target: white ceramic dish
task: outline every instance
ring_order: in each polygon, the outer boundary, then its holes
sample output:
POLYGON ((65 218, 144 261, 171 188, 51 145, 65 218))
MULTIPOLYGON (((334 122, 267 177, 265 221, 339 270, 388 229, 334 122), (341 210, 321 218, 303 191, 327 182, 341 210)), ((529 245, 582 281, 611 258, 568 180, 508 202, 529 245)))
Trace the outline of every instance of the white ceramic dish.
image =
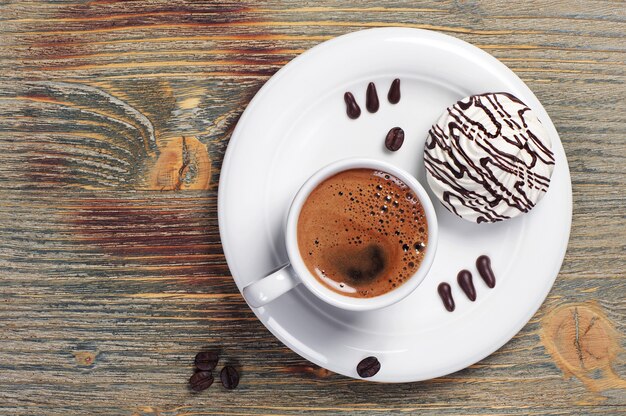
POLYGON ((321 302, 302 285, 253 312, 276 337, 306 359, 337 373, 356 378, 356 365, 362 358, 374 354, 381 363, 381 371, 369 380, 385 382, 417 381, 442 376, 475 363, 501 347, 525 325, 545 299, 559 271, 566 250, 571 222, 572 202, 569 169, 560 139, 547 113, 528 87, 509 69, 487 53, 463 41, 434 32, 410 29, 390 28, 356 32, 325 42, 299 56, 274 75, 251 101, 231 138, 221 171, 218 204, 221 239, 230 270, 239 290, 287 262, 284 235, 285 217, 297 189, 320 167, 346 157, 365 157, 386 161, 413 173, 427 190, 422 157, 423 146, 428 130, 447 106, 470 94, 504 91, 514 94, 536 111, 551 136, 556 163, 549 192, 529 214, 496 224, 473 224, 453 216, 432 196, 439 222, 438 252, 428 276, 412 294, 390 307, 373 311, 346 311, 321 302), (498 285, 490 290, 478 276, 474 264, 480 254, 490 255, 498 285), (470 303, 456 283, 456 274, 465 267, 473 272, 478 298, 470 303), (386 152, 383 142, 389 128, 401 126, 407 135, 403 147, 396 153, 386 152), (445 310, 435 288, 444 280, 451 284, 457 310, 451 313, 445 310), (365 90, 368 82, 375 81, 380 99, 380 110, 372 115, 365 110, 365 90), (343 92, 352 91, 363 111, 355 121, 346 117, 343 92), (401 79, 402 100, 394 106, 385 99, 389 85, 395 77, 401 79))

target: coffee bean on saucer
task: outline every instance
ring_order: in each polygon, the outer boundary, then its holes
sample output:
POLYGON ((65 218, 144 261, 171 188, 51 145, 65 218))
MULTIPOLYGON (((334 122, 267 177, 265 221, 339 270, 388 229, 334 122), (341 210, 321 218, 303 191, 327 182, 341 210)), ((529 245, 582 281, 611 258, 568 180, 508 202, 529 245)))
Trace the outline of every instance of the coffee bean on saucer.
POLYGON ((197 354, 195 358, 195 365, 198 370, 204 371, 208 371, 212 370, 216 367, 219 357, 217 353, 212 351, 202 351, 197 354))
POLYGON ((193 374, 189 380, 189 388, 195 392, 199 392, 205 390, 211 386, 214 380, 213 374, 209 371, 199 371, 193 374))
POLYGON ((379 372, 381 366, 380 363, 376 357, 371 356, 362 360, 357 366, 357 372, 360 377, 364 378, 368 378, 373 376, 379 372))
POLYGON ((385 145, 388 150, 392 151, 396 151, 400 149, 404 141, 404 132, 402 128, 398 127, 393 127, 388 133, 385 140, 385 145))
POLYGON ((220 379, 223 386, 227 389, 234 389, 238 386, 239 382, 239 375, 237 371, 234 367, 230 366, 225 366, 220 373, 220 379))

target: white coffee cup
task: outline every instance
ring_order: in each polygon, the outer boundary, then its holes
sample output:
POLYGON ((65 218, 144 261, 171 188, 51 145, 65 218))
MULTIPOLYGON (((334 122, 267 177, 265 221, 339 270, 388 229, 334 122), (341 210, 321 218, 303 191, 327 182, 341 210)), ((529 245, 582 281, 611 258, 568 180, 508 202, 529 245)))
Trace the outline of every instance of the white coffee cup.
POLYGON ((320 299, 334 306, 349 310, 370 310, 385 307, 400 301, 416 289, 425 278, 434 260, 438 238, 438 225, 434 208, 426 191, 415 178, 407 172, 388 163, 371 159, 351 158, 335 162, 321 169, 311 176, 302 186, 294 198, 289 210, 285 232, 285 239, 289 263, 265 277, 243 288, 244 299, 253 307, 261 307, 302 283, 320 299), (383 171, 400 179, 414 192, 423 206, 428 226, 428 245, 423 259, 416 272, 401 285, 386 293, 375 297, 361 298, 345 296, 326 287, 308 270, 302 258, 297 241, 297 226, 301 209, 310 194, 321 182, 342 171, 361 168, 383 171))

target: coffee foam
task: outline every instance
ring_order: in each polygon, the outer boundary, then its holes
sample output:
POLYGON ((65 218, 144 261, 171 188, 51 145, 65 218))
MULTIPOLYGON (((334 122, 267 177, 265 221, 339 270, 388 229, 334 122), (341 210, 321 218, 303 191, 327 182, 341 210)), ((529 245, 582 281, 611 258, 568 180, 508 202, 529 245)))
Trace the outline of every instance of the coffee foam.
POLYGON ((415 195, 406 184, 396 177, 385 172, 368 169, 351 169, 337 174, 327 179, 315 188, 304 203, 299 216, 297 230, 298 246, 307 268, 324 285, 341 294, 354 297, 375 297, 391 291, 409 279, 418 269, 424 257, 428 241, 428 228, 423 207, 415 195))

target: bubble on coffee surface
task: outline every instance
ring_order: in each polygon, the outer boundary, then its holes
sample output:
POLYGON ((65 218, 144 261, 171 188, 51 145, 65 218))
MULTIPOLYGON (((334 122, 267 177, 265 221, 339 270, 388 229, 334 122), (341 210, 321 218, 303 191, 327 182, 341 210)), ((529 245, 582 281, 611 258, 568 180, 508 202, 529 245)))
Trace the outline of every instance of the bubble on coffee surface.
POLYGON ((428 239, 426 218, 421 203, 405 183, 398 178, 385 172, 367 169, 352 169, 337 174, 318 185, 303 204, 298 223, 298 244, 306 264, 307 268, 324 284, 336 292, 355 297, 372 297, 381 295, 401 285, 417 271, 425 253, 428 239))

